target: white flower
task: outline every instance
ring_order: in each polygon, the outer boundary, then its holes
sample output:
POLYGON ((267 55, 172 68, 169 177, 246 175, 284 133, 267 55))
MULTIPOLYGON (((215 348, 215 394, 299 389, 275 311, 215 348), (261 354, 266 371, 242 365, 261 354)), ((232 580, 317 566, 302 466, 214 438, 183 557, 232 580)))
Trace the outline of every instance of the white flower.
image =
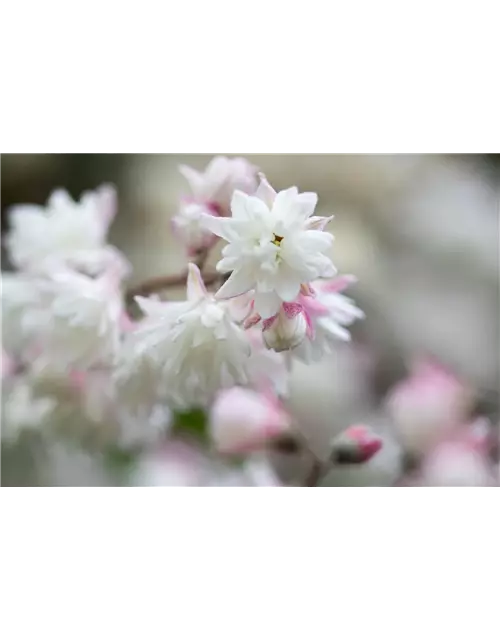
POLYGON ((331 218, 312 217, 317 201, 317 195, 313 193, 298 193, 296 186, 276 194, 262 175, 260 187, 253 197, 236 190, 231 201, 232 218, 224 218, 204 215, 204 226, 230 243, 223 250, 223 259, 216 265, 220 272, 232 272, 230 277, 217 293, 216 298, 231 298, 255 288, 255 310, 264 318, 268 318, 278 312, 281 302, 293 302, 299 293, 301 285, 317 278, 334 276, 335 271, 332 262, 324 253, 331 245, 334 236, 323 231, 323 227, 331 218))
POLYGON ((202 405, 211 400, 220 388, 248 382, 247 365, 251 349, 248 339, 244 331, 234 323, 226 306, 216 301, 206 290, 199 270, 194 264, 190 264, 187 285, 187 302, 164 303, 153 299, 135 298, 146 317, 129 335, 125 346, 129 383, 144 367, 157 375, 157 385, 161 386, 171 401, 180 406, 202 405))
POLYGON ((16 273, 2 273, 0 294, 2 306, 2 334, 3 340, 11 354, 24 359, 30 351, 38 329, 41 318, 47 318, 51 315, 47 308, 50 302, 50 297, 43 289, 43 283, 41 279, 24 274, 16 273))
POLYGON ((248 194, 256 190, 256 174, 257 168, 243 158, 229 158, 219 155, 211 160, 204 172, 199 172, 188 166, 182 165, 178 168, 191 187, 192 197, 187 199, 187 202, 196 202, 214 210, 220 215, 228 215, 231 199, 235 188, 248 194))
POLYGON ((14 442, 23 430, 37 431, 42 427, 44 422, 55 408, 57 403, 53 398, 47 397, 35 397, 31 386, 29 382, 23 379, 15 380, 11 388, 4 390, 3 407, 3 416, 1 434, 3 440, 10 442, 14 442))
POLYGON ((74 202, 67 192, 61 189, 54 191, 49 198, 45 207, 37 205, 16 205, 10 211, 10 219, 11 229, 7 235, 6 244, 12 262, 17 268, 44 273, 64 264, 82 269, 90 273, 95 274, 112 265, 118 265, 122 276, 126 274, 130 268, 123 255, 115 248, 106 244, 106 234, 115 214, 116 204, 116 193, 112 187, 106 185, 93 192, 85 192, 79 202, 74 202))
POLYGON ((308 330, 307 321, 300 304, 294 303, 283 303, 278 313, 270 318, 263 321, 262 331, 264 342, 268 348, 278 352, 286 351, 294 348, 301 344, 306 336, 308 330))
POLYGON ((156 404, 149 408, 141 407, 138 413, 129 412, 123 408, 118 407, 118 422, 119 426, 118 441, 121 446, 128 448, 133 448, 139 446, 151 446, 157 444, 160 440, 168 431, 171 424, 172 416, 171 410, 165 404, 156 404))
POLYGON ((311 326, 311 330, 304 341, 294 350, 293 355, 306 362, 316 361, 320 359, 326 354, 331 353, 337 341, 350 341, 350 332, 345 327, 350 326, 356 319, 363 319, 365 315, 362 310, 357 307, 353 300, 341 294, 344 289, 357 280, 352 276, 342 276, 327 282, 313 282, 306 294, 301 293, 298 300, 311 326))
POLYGON ((107 273, 96 279, 71 271, 61 271, 54 274, 41 285, 49 298, 49 306, 40 312, 36 324, 38 354, 36 364, 37 368, 59 371, 66 371, 72 369, 87 369, 94 366, 107 365, 112 363, 118 351, 121 336, 120 321, 124 312, 121 294, 117 286, 117 275, 107 273))

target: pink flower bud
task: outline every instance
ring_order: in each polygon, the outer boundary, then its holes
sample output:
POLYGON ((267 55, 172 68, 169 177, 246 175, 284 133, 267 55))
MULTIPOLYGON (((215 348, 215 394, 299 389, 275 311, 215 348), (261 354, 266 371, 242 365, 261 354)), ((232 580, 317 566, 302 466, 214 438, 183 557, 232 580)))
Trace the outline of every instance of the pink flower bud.
POLYGON ((333 442, 332 452, 330 457, 334 462, 343 464, 364 463, 371 459, 382 447, 383 441, 370 427, 362 425, 353 425, 340 434, 333 442))
POLYGON ((387 406, 402 444, 410 451, 422 455, 453 429, 456 424, 462 423, 468 412, 472 398, 472 394, 469 388, 453 374, 437 363, 427 360, 422 360, 415 365, 411 375, 393 388, 387 397, 387 406))
POLYGON ((309 328, 307 319, 302 306, 297 303, 283 303, 278 314, 263 321, 263 338, 265 343, 268 348, 278 352, 285 351, 297 347, 304 339, 308 333, 309 328))
POLYGON ((290 418, 277 399, 271 395, 257 392, 239 387, 234 387, 220 393, 213 404, 210 415, 210 429, 212 438, 218 451, 222 453, 240 453, 252 451, 263 447, 267 442, 285 433, 290 428, 290 418))

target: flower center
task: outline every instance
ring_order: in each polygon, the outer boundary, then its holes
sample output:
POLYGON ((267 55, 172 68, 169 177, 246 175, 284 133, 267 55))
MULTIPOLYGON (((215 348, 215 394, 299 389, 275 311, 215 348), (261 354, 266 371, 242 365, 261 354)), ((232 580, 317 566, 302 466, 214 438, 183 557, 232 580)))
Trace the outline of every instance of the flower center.
POLYGON ((275 234, 273 234, 274 238, 271 242, 275 245, 279 247, 280 246, 283 239, 283 237, 275 234))

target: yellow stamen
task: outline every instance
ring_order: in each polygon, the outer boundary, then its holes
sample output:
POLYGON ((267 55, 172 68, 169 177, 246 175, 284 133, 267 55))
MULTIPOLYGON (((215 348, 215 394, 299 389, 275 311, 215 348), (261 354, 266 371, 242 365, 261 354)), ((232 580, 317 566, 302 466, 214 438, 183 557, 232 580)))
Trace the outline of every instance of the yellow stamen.
POLYGON ((281 244, 282 239, 283 241, 283 237, 273 234, 274 235, 274 239, 271 242, 275 245, 279 247, 281 244))

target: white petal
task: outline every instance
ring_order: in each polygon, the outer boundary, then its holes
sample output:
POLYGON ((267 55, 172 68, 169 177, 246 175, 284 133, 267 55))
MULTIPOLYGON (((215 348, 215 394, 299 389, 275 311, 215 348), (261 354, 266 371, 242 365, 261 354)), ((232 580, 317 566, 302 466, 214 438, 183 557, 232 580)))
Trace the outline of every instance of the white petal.
POLYGON ((60 209, 75 206, 75 203, 71 197, 66 190, 62 189, 55 189, 50 195, 47 202, 48 207, 53 208, 60 209))
POLYGON ((255 279, 251 270, 247 269, 239 269, 232 272, 231 276, 217 292, 214 298, 221 299, 226 299, 235 297, 247 292, 255 286, 255 279))
POLYGON ((317 194, 313 192, 305 192, 298 195, 296 199, 300 204, 301 214, 304 219, 309 218, 314 212, 315 208, 317 204, 318 198, 317 194))
POLYGON ((134 300, 135 300, 142 312, 147 316, 162 316, 165 312, 165 303, 161 302, 157 297, 149 297, 135 296, 134 300))
POLYGON ((187 297, 188 301, 196 301, 206 297, 207 293, 205 285, 199 269, 194 263, 189 263, 188 266, 187 291, 187 297))
POLYGON ((297 201, 298 191, 296 187, 291 187, 291 188, 278 192, 273 205, 273 216, 277 219, 286 222, 288 217, 290 216, 290 212, 297 209, 297 201))
POLYGON ((274 292, 256 292, 255 299, 254 310, 261 315, 263 319, 269 318, 276 314, 279 310, 281 305, 281 298, 274 292))
POLYGON ((217 271, 221 273, 226 273, 232 271, 235 267, 238 261, 236 257, 228 256, 221 259, 217 264, 217 271))
POLYGON ((234 220, 211 215, 203 212, 200 216, 200 226, 205 229, 224 239, 229 242, 233 241, 235 237, 235 233, 231 226, 234 220))
POLYGON ((328 217, 317 216, 313 216, 308 219, 305 224, 306 229, 312 229, 316 230, 323 231, 326 226, 334 217, 333 215, 328 217))
POLYGON ((9 219, 12 226, 20 224, 26 223, 30 220, 35 221, 38 219, 44 219, 45 210, 43 206, 27 204, 25 205, 15 205, 8 209, 8 213, 9 219))
POLYGON ((300 282, 294 279, 289 276, 282 275, 282 277, 279 277, 275 285, 277 294, 281 297, 281 299, 287 302, 291 302, 296 299, 300 291, 300 282))
POLYGON ((250 196, 239 190, 235 190, 232 197, 231 204, 232 218, 239 220, 247 220, 265 218, 269 216, 269 209, 265 203, 260 199, 254 196, 250 196))
POLYGON ((311 229, 304 232, 303 233, 300 241, 302 246, 309 251, 317 251, 322 252, 329 248, 332 244, 334 239, 332 234, 322 231, 321 231, 311 229))
POLYGON ((254 195, 260 199, 265 202, 269 209, 271 209, 275 200, 277 193, 267 180, 264 174, 260 173, 259 174, 260 183, 254 195))

